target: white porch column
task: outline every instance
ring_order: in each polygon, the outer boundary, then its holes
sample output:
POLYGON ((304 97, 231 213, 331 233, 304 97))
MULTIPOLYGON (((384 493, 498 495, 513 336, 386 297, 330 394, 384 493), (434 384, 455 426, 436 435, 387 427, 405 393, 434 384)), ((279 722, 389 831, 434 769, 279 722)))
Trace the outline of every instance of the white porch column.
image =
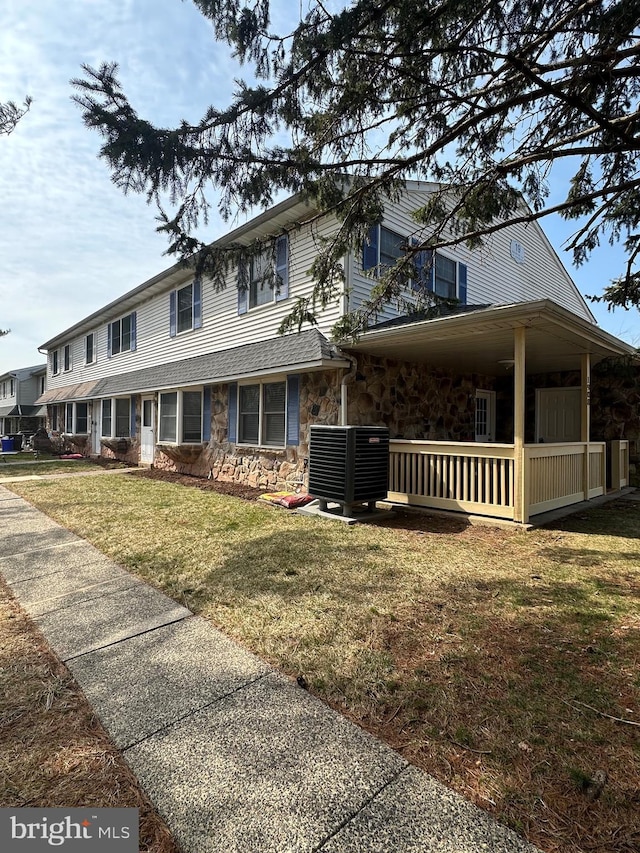
POLYGON ((590 434, 590 390, 591 384, 590 367, 590 353, 583 353, 581 357, 581 440, 584 444, 583 477, 583 481, 584 500, 589 500, 590 480, 590 452, 589 448, 590 434))
POLYGON ((525 360, 526 328, 517 326, 514 330, 514 521, 519 522, 528 522, 528 511, 525 452, 525 360))

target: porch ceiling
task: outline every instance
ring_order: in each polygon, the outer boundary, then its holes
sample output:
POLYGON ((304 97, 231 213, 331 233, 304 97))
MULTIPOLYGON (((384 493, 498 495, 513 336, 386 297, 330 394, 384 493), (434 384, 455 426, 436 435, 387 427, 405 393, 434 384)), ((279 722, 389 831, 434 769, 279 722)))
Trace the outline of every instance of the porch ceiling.
POLYGON ((514 358, 514 328, 526 328, 526 346, 525 367, 528 374, 580 369, 582 353, 590 353, 592 364, 611 356, 631 355, 637 351, 629 345, 549 300, 540 301, 479 309, 462 314, 375 328, 364 334, 356 344, 341 344, 342 349, 405 361, 427 363, 457 372, 496 375, 505 374, 511 367, 500 362, 514 358))

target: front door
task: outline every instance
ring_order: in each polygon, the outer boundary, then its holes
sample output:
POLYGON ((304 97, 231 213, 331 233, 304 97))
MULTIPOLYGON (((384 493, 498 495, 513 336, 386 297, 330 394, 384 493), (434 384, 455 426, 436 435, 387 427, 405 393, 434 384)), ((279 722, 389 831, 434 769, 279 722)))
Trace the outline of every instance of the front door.
POLYGON ((475 438, 476 442, 491 442, 495 441, 495 392, 486 390, 477 389, 475 400, 475 438))
POLYGON ((100 436, 101 430, 101 402, 97 401, 93 401, 91 405, 91 434, 92 450, 93 454, 99 456, 101 452, 100 436))
POLYGON ((154 460, 155 446, 155 402, 153 397, 142 397, 141 437, 140 460, 141 464, 153 464, 154 460))
POLYGON ((581 440, 581 388, 577 387, 569 388, 548 388, 536 390, 536 442, 576 442, 581 440))

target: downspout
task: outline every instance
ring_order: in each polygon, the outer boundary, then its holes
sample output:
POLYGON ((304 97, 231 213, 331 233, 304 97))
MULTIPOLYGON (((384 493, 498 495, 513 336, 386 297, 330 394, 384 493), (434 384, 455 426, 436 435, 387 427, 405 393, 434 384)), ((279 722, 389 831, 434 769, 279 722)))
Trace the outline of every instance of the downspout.
POLYGON ((357 362, 356 358, 343 353, 343 357, 349 361, 351 366, 345 373, 342 379, 340 387, 341 391, 340 425, 345 427, 348 423, 348 399, 347 384, 350 379, 355 377, 357 370, 357 362))
MULTIPOLYGON (((347 385, 348 381, 356 375, 357 369, 357 361, 355 357, 342 353, 343 357, 350 362, 350 367, 345 373, 341 381, 340 426, 346 426, 348 422, 348 398, 347 385)), ((350 295, 352 263, 352 253, 350 249, 345 255, 344 268, 345 272, 344 289, 342 297, 342 310, 343 316, 349 312, 350 308, 350 295)))

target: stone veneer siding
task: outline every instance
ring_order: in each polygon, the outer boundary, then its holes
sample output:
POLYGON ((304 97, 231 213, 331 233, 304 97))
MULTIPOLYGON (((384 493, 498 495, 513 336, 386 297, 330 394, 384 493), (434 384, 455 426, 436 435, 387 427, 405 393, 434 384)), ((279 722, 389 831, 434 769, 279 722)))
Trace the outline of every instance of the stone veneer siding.
MULTIPOLYGON (((477 388, 494 390, 494 378, 472 375, 459 377, 440 369, 431 369, 424 365, 358 355, 357 372, 348 378, 348 420, 349 424, 389 426, 391 438, 462 441, 472 441, 475 437, 475 392, 477 388)), ((341 382, 345 371, 325 371, 302 374, 300 378, 300 444, 279 450, 237 445, 228 441, 228 388, 227 384, 212 386, 212 412, 211 439, 208 444, 156 448, 156 467, 228 482, 238 482, 269 490, 299 488, 306 484, 310 424, 338 424, 340 420, 341 382)))

